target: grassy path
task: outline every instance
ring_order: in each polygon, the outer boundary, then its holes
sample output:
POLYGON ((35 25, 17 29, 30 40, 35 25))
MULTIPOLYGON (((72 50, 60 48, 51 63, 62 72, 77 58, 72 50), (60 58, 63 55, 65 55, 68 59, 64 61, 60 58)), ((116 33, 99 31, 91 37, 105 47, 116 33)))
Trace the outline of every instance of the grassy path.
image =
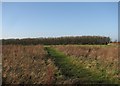
POLYGON ((77 84, 82 83, 94 83, 92 84, 97 83, 102 83, 113 84, 113 82, 108 79, 106 79, 103 77, 101 77, 101 74, 97 74, 90 71, 83 67, 83 65, 78 64, 78 60, 77 62, 74 58, 70 57, 67 56, 63 54, 63 53, 56 50, 50 47, 45 47, 45 48, 50 56, 51 56, 54 61, 56 66, 60 69, 62 73, 66 78, 70 78, 73 79, 77 78, 80 80, 76 82, 77 84))

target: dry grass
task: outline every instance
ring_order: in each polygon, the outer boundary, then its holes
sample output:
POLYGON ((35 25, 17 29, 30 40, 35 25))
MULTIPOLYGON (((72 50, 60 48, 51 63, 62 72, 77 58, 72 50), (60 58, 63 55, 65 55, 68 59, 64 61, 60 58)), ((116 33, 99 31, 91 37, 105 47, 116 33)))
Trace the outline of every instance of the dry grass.
POLYGON ((0 84, 2 84, 2 45, 0 43, 0 84))
POLYGON ((62 51, 67 55, 78 57, 82 57, 80 56, 85 57, 91 58, 89 57, 93 58, 107 60, 112 61, 118 59, 118 47, 116 46, 105 46, 107 47, 99 46, 93 46, 95 45, 91 46, 80 46, 69 45, 65 46, 57 46, 57 48, 61 51, 62 51))
MULTIPOLYGON (((76 78, 72 78, 68 79, 66 75, 57 67, 55 65, 54 59, 50 59, 53 57, 50 57, 44 47, 40 45, 31 45, 27 46, 17 45, 3 45, 2 47, 2 51, 3 71, 2 76, 3 80, 3 84, 71 84, 79 82, 79 79, 76 78)), ((84 65, 84 69, 85 68, 91 72, 98 74, 104 74, 99 77, 104 76, 103 78, 108 76, 116 80, 117 76, 118 78, 119 71, 117 70, 118 68, 118 47, 116 46, 92 46, 84 45, 86 46, 65 45, 61 45, 59 46, 53 46, 53 48, 57 49, 59 54, 60 53, 62 52, 68 56, 67 60, 68 59, 71 58, 71 62, 70 63, 74 65, 74 64, 79 66, 80 64, 84 65)), ((69 62, 66 61, 66 63, 69 63, 69 62)), ((73 73, 76 73, 74 70, 73 73)), ((63 64, 63 68, 65 69, 63 64)), ((66 69, 65 72, 67 72, 66 69)), ((71 67, 73 70, 72 66, 71 67)))
POLYGON ((3 75, 2 73, 3 80, 3 84, 49 84, 53 83, 54 79, 54 74, 56 69, 54 65, 51 60, 47 58, 47 54, 45 50, 44 52, 44 47, 40 45, 32 46, 33 45, 29 46, 13 45, 5 45, 1 48, 3 48, 3 75))
MULTIPOLYGON (((115 81, 118 80, 119 75, 118 64, 118 46, 93 46, 95 45, 91 46, 86 45, 84 46, 80 46, 68 45, 63 46, 59 45, 61 46, 54 46, 54 48, 55 48, 59 51, 64 53, 65 54, 70 57, 74 57, 74 59, 75 59, 80 63, 79 66, 80 64, 84 65, 85 68, 91 70, 89 71, 93 72, 91 71, 96 72, 99 74, 101 71, 103 75, 102 77, 109 78, 114 81, 115 79, 115 81)), ((75 63, 74 61, 73 63, 75 63)))

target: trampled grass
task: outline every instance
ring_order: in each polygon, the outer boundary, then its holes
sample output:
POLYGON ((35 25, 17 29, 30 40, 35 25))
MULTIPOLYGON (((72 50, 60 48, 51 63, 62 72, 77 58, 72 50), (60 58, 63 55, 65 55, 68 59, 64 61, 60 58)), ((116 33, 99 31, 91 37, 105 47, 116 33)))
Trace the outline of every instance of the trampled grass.
POLYGON ((89 61, 88 63, 88 60, 84 59, 84 63, 83 60, 80 60, 73 57, 67 56, 65 54, 54 49, 49 47, 47 47, 47 50, 50 56, 54 59, 55 63, 61 71, 63 75, 64 75, 68 78, 73 78, 71 79, 75 78, 73 79, 78 78, 79 80, 75 83, 95 83, 93 84, 98 83, 107 84, 105 83, 109 84, 118 83, 117 78, 116 80, 112 79, 110 78, 112 77, 108 77, 107 73, 103 70, 106 70, 104 69, 101 71, 95 70, 95 68, 91 70, 89 69, 91 68, 86 68, 86 64, 88 64, 91 62, 89 61))
POLYGON ((91 46, 93 45, 87 46, 85 45, 81 46, 77 45, 79 46, 69 45, 65 46, 61 45, 63 46, 54 46, 54 48, 55 48, 59 51, 64 53, 66 55, 70 57, 74 57, 75 60, 76 58, 79 62, 80 63, 84 65, 85 67, 86 68, 94 72, 93 70, 98 71, 96 72, 104 74, 101 76, 103 77, 104 75, 104 79, 106 77, 107 79, 107 77, 112 81, 117 83, 119 82, 118 78, 119 76, 119 72, 120 74, 118 67, 119 62, 118 59, 119 58, 118 55, 118 48, 117 44, 116 46, 109 46, 105 45, 108 47, 98 46, 100 45, 96 46, 95 45, 91 46))
POLYGON ((2 46, 3 50, 3 57, 2 55, 3 63, 3 68, 2 72, 3 84, 99 84, 104 83, 109 84, 120 83, 118 79, 119 70, 118 72, 117 69, 117 61, 118 63, 117 54, 117 47, 113 46, 109 46, 105 47, 97 45, 91 46, 93 45, 56 45, 58 46, 52 45, 47 46, 37 45, 31 45, 27 46, 17 45, 4 45, 2 46))

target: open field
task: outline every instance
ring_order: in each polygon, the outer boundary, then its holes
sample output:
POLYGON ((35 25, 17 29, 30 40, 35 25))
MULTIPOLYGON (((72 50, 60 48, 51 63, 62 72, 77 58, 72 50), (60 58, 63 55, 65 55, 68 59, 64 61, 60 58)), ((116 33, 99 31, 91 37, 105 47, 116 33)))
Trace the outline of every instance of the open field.
POLYGON ((62 1, 60 0, 51 1, 47 0, 25 0, 25 2, 21 0, 1 0, 0 6, 1 10, 1 20, 0 24, 1 28, 0 33, 1 33, 0 38, 0 84, 2 83, 3 86, 12 86, 16 85, 21 86, 42 86, 40 85, 54 86, 58 85, 62 86, 66 85, 71 86, 115 86, 120 86, 120 62, 119 64, 120 58, 120 42, 118 26, 119 21, 120 17, 117 16, 120 14, 120 2, 117 0, 115 2, 111 2, 103 0, 98 1, 96 0, 84 0, 86 1, 78 0, 73 1, 69 0, 62 1))
POLYGON ((0 43, 0 86, 2 83, 2 45, 0 43))
POLYGON ((4 45, 2 46, 3 50, 3 58, 2 56, 3 62, 3 75, 2 73, 3 80, 3 84, 85 84, 83 83, 91 84, 89 83, 98 84, 96 83, 103 84, 115 84, 120 83, 120 81, 118 78, 119 73, 118 68, 118 48, 117 46, 103 45, 105 46, 93 45, 53 45, 49 46, 35 45, 29 45, 24 46, 20 45, 4 45))
POLYGON ((53 83, 54 79, 54 73, 56 69, 52 61, 48 58, 47 57, 46 51, 44 51, 44 47, 39 45, 35 46, 29 46, 13 45, 6 45, 4 46, 3 47, 3 84, 39 84, 43 83, 41 84, 47 84, 45 83, 49 84, 53 83))
MULTIPOLYGON (((100 81, 104 83, 112 83, 117 82, 115 83, 119 82, 118 77, 119 73, 118 66, 118 46, 100 46, 96 45, 98 46, 90 45, 91 46, 87 45, 88 46, 84 45, 80 46, 69 45, 65 46, 61 45, 63 46, 59 45, 61 46, 54 46, 54 48, 58 51, 62 52, 70 58, 68 59, 72 59, 72 64, 81 65, 90 72, 94 73, 96 77, 96 79, 94 80, 100 81), (108 82, 105 81, 107 80, 108 82)), ((93 81, 95 77, 90 79, 92 80, 93 81)))

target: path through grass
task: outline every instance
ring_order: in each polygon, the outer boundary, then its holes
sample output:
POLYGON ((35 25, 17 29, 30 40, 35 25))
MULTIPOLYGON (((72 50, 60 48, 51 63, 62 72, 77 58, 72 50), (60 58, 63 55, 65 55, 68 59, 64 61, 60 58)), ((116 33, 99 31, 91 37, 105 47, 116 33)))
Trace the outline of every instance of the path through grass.
POLYGON ((102 77, 101 76, 102 72, 101 74, 94 73, 96 72, 92 72, 83 67, 83 65, 78 64, 78 60, 77 62, 74 58, 70 57, 67 56, 63 54, 64 53, 58 51, 53 48, 52 49, 49 45, 49 47, 45 47, 48 53, 52 58, 54 61, 56 66, 58 66, 58 67, 61 71, 63 75, 67 78, 69 78, 73 79, 78 78, 79 80, 79 81, 75 83, 95 83, 93 84, 98 83, 102 83, 106 84, 104 83, 111 84, 115 83, 110 80, 106 78, 102 77))

